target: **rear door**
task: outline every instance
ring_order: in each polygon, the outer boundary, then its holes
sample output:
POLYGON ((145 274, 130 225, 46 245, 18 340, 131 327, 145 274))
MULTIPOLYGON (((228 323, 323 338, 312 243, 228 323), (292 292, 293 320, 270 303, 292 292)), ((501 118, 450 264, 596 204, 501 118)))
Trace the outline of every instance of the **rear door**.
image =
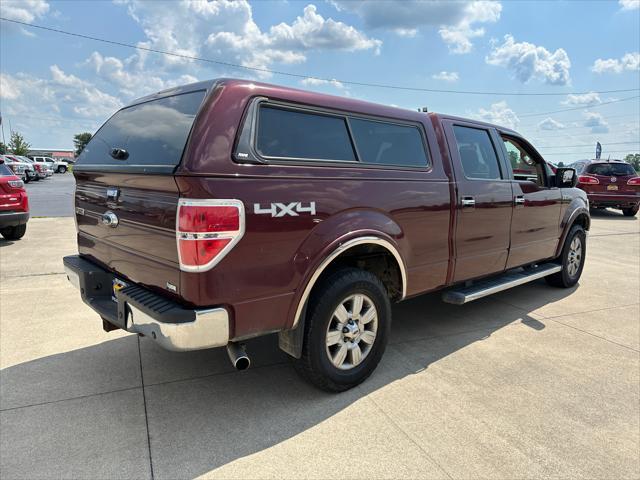
POLYGON ((511 183, 499 160, 498 150, 499 146, 494 143, 490 129, 471 123, 443 120, 455 173, 457 189, 457 210, 455 232, 455 268, 453 281, 457 282, 503 271, 506 266, 508 256, 513 205, 513 196, 511 183))
POLYGON ((87 145, 74 166, 76 181, 75 197, 79 252, 127 279, 156 290, 179 294, 180 273, 176 243, 176 216, 179 194, 173 173, 181 158, 196 115, 206 94, 205 89, 155 99, 127 107, 119 111, 104 124, 87 145))

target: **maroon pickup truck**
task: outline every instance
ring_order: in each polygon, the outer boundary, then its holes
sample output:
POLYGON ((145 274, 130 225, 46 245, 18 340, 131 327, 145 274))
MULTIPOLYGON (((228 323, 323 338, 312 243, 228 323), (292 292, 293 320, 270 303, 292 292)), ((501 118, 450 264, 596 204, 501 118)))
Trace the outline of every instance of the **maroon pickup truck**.
POLYGON ((298 371, 318 387, 339 392, 362 382, 375 368, 383 354, 391 325, 391 303, 441 289, 443 301, 461 304, 543 277, 553 286, 570 287, 577 283, 584 264, 590 219, 586 193, 576 187, 576 171, 562 167, 553 172, 532 145, 514 131, 486 123, 439 114, 418 112, 243 80, 220 79, 176 88, 145 97, 118 111, 98 130, 73 167, 76 180, 75 206, 79 255, 63 258, 67 274, 85 301, 102 317, 104 330, 122 329, 149 337, 166 349, 182 351, 225 346, 235 367, 248 368, 249 358, 242 342, 253 337, 278 332, 280 347, 292 357, 298 371), (509 158, 529 166, 524 175, 514 174, 509 158))

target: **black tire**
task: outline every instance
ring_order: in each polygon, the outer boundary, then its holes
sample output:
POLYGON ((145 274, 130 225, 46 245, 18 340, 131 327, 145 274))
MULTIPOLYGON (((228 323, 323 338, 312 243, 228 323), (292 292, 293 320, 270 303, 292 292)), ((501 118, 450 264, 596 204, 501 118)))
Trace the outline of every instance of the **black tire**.
POLYGON ((23 181, 26 185, 27 184, 31 181, 31 178, 27 173, 23 179, 23 181))
POLYGON ((632 217, 636 215, 637 214, 639 210, 639 206, 636 206, 634 207, 622 209, 623 215, 628 217, 632 217))
POLYGON ((558 260, 562 264, 562 269, 560 272, 544 277, 548 284, 556 287, 565 288, 573 287, 578 281, 583 270, 586 256, 586 235, 584 229, 579 225, 574 225, 567 236, 562 252, 558 260), (572 252, 571 246, 575 238, 580 244, 581 248, 580 252, 579 265, 574 274, 570 274, 570 256, 572 252))
POLYGON ((17 226, 7 227, 0 229, 0 233, 5 239, 10 240, 18 240, 22 238, 25 234, 26 230, 26 224, 22 224, 17 226))
POLYGON ((59 166, 57 170, 58 173, 62 173, 62 174, 66 173, 67 168, 63 166, 59 166))
MULTIPOLYGON (((363 382, 376 368, 386 348, 391 324, 391 306, 387 291, 382 282, 372 273, 354 268, 343 268, 330 274, 314 287, 307 307, 302 358, 293 360, 295 368, 302 377, 322 390, 333 392, 345 391, 363 382), (356 338, 357 348, 362 344, 369 349, 359 364, 343 370, 335 366, 329 358, 328 351, 331 347, 327 347, 327 332, 331 323, 337 321, 333 312, 350 297, 361 293, 375 307, 377 315, 377 327, 375 338, 371 344, 361 342, 356 338)), ((341 348, 342 343, 336 343, 337 348, 341 348)), ((346 338, 341 341, 348 345, 346 338)))

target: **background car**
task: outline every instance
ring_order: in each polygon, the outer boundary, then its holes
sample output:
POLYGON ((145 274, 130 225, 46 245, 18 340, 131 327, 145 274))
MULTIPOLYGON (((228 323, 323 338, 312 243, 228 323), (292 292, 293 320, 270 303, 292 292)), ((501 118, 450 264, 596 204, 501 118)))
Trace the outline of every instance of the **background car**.
POLYGON ((8 154, 3 156, 5 163, 13 170, 16 175, 20 176, 25 183, 28 183, 32 180, 38 180, 37 174, 33 165, 29 161, 25 161, 22 157, 11 154, 8 154), (19 175, 15 167, 19 167, 23 171, 22 175, 19 175))
POLYGON ((0 159, 0 233, 6 240, 17 240, 23 237, 26 231, 26 225, 29 219, 29 210, 28 197, 24 188, 24 184, 5 163, 5 159, 0 159))
POLYGON ((25 171, 25 166, 21 163, 7 155, 3 155, 2 157, 5 165, 10 168, 13 173, 22 180, 25 181, 26 174, 25 171))
POLYGON ((631 164, 620 160, 592 160, 583 164, 579 172, 578 187, 587 192, 590 208, 613 208, 622 210, 625 216, 635 216, 640 208, 640 177, 631 164))

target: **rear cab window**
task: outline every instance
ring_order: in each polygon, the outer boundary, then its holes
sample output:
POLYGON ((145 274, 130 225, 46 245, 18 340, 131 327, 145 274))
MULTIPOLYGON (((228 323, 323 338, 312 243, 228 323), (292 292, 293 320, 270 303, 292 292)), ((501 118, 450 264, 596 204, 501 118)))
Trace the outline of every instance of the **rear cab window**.
POLYGON ((13 176, 15 175, 13 171, 5 164, 4 163, 0 163, 0 176, 13 176))
POLYGON ((80 166, 129 166, 174 167, 179 164, 196 115, 206 94, 205 89, 149 101, 124 108, 116 113, 96 132, 75 163, 80 166), (115 149, 123 150, 127 153, 116 158, 111 155, 115 149))
POLYGON ((265 103, 259 105, 254 143, 254 147, 258 155, 267 161, 308 162, 330 162, 356 164, 367 166, 407 167, 424 169, 431 167, 422 130, 417 125, 356 116, 356 114, 344 114, 309 110, 265 103))

